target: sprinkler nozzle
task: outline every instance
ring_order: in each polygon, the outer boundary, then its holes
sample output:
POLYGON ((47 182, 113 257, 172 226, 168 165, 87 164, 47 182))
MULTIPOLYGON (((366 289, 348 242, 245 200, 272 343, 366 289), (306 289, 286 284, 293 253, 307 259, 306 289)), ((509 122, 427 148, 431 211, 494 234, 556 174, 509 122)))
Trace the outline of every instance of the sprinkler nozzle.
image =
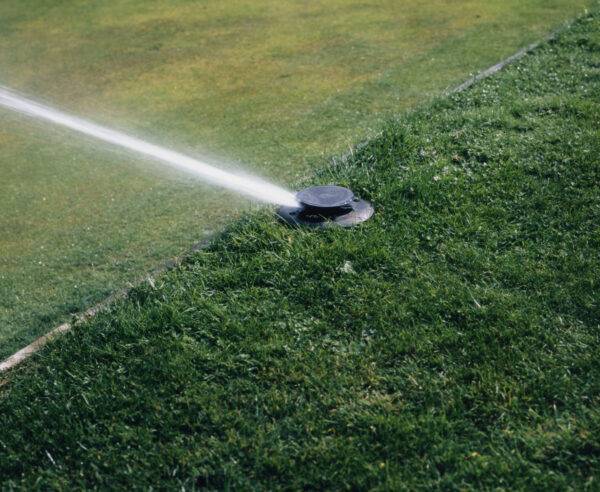
POLYGON ((294 226, 305 226, 319 228, 331 226, 351 227, 367 220, 374 214, 373 206, 368 202, 355 197, 352 191, 344 187, 332 185, 310 187, 297 192, 296 197, 300 205, 296 207, 283 206, 278 209, 278 216, 287 223, 294 226))

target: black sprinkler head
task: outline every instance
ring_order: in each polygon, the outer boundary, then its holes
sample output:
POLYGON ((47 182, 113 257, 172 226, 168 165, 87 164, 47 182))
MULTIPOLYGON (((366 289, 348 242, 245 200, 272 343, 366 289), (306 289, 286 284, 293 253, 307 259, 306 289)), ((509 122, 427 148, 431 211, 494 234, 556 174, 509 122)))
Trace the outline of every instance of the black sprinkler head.
POLYGON ((278 216, 287 223, 294 226, 305 226, 319 228, 334 226, 351 227, 367 220, 373 215, 374 209, 369 202, 356 198, 351 190, 340 186, 328 185, 307 188, 298 192, 295 196, 301 205, 297 207, 282 206, 278 211, 278 216))

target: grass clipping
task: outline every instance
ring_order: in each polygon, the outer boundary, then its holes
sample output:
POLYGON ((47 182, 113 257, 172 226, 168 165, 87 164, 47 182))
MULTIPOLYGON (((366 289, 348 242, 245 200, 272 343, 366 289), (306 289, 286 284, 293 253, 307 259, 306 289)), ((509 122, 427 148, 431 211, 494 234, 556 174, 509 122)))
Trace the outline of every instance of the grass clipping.
POLYGON ((316 181, 341 183, 375 204, 377 213, 371 221, 356 229, 313 231, 287 229, 265 212, 238 222, 206 250, 152 284, 136 289, 130 297, 41 352, 33 361, 15 372, 1 390, 0 471, 4 487, 124 487, 272 489, 330 488, 581 488, 595 484, 600 467, 599 221, 600 16, 593 14, 499 75, 463 93, 442 99, 386 126, 382 135, 322 172, 316 181))

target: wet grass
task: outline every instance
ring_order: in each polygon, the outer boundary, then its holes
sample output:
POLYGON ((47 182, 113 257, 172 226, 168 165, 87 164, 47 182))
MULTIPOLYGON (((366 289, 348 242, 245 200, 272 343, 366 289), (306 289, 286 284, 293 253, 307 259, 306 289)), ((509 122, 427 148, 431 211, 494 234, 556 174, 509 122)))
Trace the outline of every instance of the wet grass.
MULTIPOLYGON (((588 0, 388 1, 381 2, 336 0, 314 2, 268 1, 202 2, 176 1, 49 2, 37 0, 6 0, 0 3, 0 83, 72 111, 192 153, 215 153, 281 183, 297 182, 324 159, 377 132, 389 115, 396 114, 463 80, 469 73, 485 67, 539 37, 589 4, 588 0)), ((0 177, 0 358, 12 352, 72 313, 79 311, 148 269, 161 259, 178 253, 224 224, 243 205, 237 198, 153 171, 148 173, 144 164, 61 131, 48 129, 2 111, 0 177)))
POLYGON ((596 12, 507 70, 459 95, 442 98, 386 125, 382 134, 318 173, 312 182, 340 182, 376 204, 375 218, 357 229, 313 231, 287 229, 266 212, 254 213, 235 223, 207 249, 194 255, 185 265, 134 291, 130 298, 59 340, 11 375, 1 391, 0 468, 4 488, 194 488, 252 490, 301 489, 596 490, 600 465, 600 284, 599 116, 600 112, 600 15, 596 12))

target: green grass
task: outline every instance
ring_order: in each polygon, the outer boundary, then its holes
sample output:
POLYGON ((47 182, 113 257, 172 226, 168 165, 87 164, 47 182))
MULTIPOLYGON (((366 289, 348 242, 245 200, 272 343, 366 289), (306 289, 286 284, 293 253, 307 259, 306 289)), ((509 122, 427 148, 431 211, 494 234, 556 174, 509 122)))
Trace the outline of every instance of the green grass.
MULTIPOLYGON (((379 131, 386 118, 425 100, 540 37, 590 4, 590 0, 402 0, 334 0, 307 2, 272 0, 177 2, 126 0, 106 2, 22 0, 0 1, 0 83, 74 112, 194 154, 209 153, 223 156, 280 183, 298 182, 324 159, 379 131)), ((162 259, 178 253, 226 223, 244 203, 230 194, 195 186, 184 178, 167 178, 159 171, 145 172, 143 163, 67 133, 35 124, 2 110, 0 175, 0 359, 43 333, 73 312, 78 312, 152 267, 162 259)))
POLYGON ((597 489, 600 469, 600 190, 600 14, 597 10, 514 66, 461 94, 440 99, 386 125, 381 135, 322 170, 312 182, 345 184, 376 205, 376 216, 358 229, 318 231, 294 230, 277 223, 268 211, 249 214, 179 268, 134 291, 130 297, 56 342, 9 376, 0 396, 0 471, 4 488, 108 488, 321 489, 535 489, 540 490, 597 489))

